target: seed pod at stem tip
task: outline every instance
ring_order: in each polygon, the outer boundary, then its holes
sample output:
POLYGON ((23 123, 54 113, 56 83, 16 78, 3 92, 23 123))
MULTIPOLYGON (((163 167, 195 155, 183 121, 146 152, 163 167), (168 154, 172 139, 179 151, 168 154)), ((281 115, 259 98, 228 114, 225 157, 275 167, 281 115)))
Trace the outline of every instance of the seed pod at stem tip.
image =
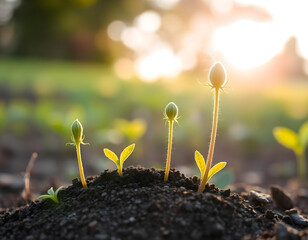
POLYGON ((178 116, 178 109, 177 105, 173 102, 168 103, 165 109, 165 116, 167 120, 172 121, 176 121, 178 116))
POLYGON ((211 67, 209 71, 209 76, 210 86, 216 89, 219 89, 224 87, 227 81, 227 76, 225 68, 221 62, 215 62, 211 67))
POLYGON ((76 144, 81 143, 82 143, 83 139, 83 128, 81 124, 77 118, 73 123, 72 126, 72 132, 73 140, 76 144))

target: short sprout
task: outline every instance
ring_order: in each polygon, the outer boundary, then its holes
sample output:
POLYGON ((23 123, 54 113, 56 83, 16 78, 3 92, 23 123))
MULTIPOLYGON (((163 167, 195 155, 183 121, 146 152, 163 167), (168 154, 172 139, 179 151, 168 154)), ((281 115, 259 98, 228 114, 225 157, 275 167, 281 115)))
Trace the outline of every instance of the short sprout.
POLYGON ((40 199, 50 199, 56 203, 58 204, 59 203, 58 196, 59 191, 64 187, 63 186, 59 187, 56 191, 54 191, 52 186, 47 192, 48 192, 48 195, 42 195, 37 198, 40 199))
POLYGON ((285 127, 274 127, 273 132, 274 136, 279 143, 285 147, 290 149, 293 150, 296 156, 297 160, 297 166, 298 176, 300 180, 304 181, 306 177, 306 164, 305 151, 307 147, 308 143, 308 122, 307 120, 300 128, 298 133, 295 132, 285 127))
POLYGON ((131 144, 123 150, 120 156, 120 160, 118 157, 115 153, 110 150, 106 148, 104 148, 104 152, 107 158, 108 158, 113 161, 116 165, 118 169, 119 176, 121 176, 122 178, 123 172, 123 164, 125 160, 129 157, 134 150, 135 146, 135 144, 131 144))
POLYGON ((76 150, 78 163, 81 181, 83 187, 86 188, 87 188, 86 180, 85 179, 83 167, 82 163, 80 145, 83 144, 81 145, 86 145, 89 143, 84 143, 83 141, 85 137, 83 134, 83 129, 82 125, 78 119, 77 119, 73 122, 72 127, 72 135, 71 140, 72 138, 73 143, 70 143, 70 145, 74 145, 76 146, 76 150))

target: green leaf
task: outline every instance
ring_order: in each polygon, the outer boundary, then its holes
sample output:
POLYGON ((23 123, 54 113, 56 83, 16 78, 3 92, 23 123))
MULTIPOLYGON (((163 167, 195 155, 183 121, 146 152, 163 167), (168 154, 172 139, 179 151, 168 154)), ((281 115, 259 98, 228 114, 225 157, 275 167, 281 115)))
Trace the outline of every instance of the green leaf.
POLYGON ((208 175, 207 182, 209 181, 211 177, 221 170, 225 167, 227 163, 225 162, 220 162, 218 163, 211 168, 208 175))
POLYGON ((130 145, 123 150, 120 156, 120 164, 123 165, 124 161, 129 157, 134 150, 135 146, 135 144, 132 144, 130 145))
POLYGON ((301 144, 303 148, 304 149, 305 149, 308 143, 308 121, 304 123, 301 127, 299 131, 299 139, 301 144))
POLYGON ((52 196, 48 195, 42 195, 37 198, 39 199, 46 199, 47 198, 52 199, 52 196))
POLYGON ((54 195, 57 197, 57 196, 59 192, 59 191, 63 189, 63 186, 61 186, 56 190, 54 195))
POLYGON ((293 150, 297 152, 298 151, 300 150, 300 143, 297 134, 293 131, 287 128, 283 127, 275 127, 273 131, 274 136, 279 143, 285 147, 293 150))
POLYGON ((48 191, 47 191, 49 195, 53 196, 54 195, 54 191, 52 186, 48 191))
POLYGON ((108 158, 113 161, 114 161, 118 166, 119 162, 118 158, 116 154, 110 150, 106 148, 104 148, 104 152, 107 158, 108 158))
POLYGON ((204 158, 200 152, 199 151, 195 151, 195 160, 200 171, 201 177, 202 178, 204 174, 205 170, 205 162, 204 158))

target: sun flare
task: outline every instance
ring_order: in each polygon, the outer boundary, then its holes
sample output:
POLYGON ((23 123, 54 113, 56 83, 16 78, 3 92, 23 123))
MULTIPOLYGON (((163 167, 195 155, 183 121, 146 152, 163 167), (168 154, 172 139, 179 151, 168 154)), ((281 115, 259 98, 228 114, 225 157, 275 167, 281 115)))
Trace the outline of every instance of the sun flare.
POLYGON ((215 29, 213 39, 213 46, 215 50, 219 52, 235 67, 239 69, 245 70, 254 68, 266 63, 283 49, 285 39, 282 34, 275 27, 274 23, 264 22, 256 22, 249 20, 239 20, 227 26, 215 29))

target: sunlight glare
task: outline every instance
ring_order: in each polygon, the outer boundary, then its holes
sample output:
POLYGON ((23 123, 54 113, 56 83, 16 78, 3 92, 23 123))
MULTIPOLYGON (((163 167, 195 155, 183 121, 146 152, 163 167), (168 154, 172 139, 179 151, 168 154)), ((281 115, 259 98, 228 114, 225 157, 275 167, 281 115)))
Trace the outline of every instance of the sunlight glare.
POLYGON ((175 77, 181 72, 182 68, 181 62, 179 58, 177 57, 169 46, 165 44, 160 44, 155 47, 149 52, 139 57, 136 62, 135 68, 138 75, 143 79, 149 82, 156 80, 157 78, 164 77, 170 78, 175 77))
MULTIPOLYGON (((298 0, 286 0, 282 1, 270 0, 235 0, 235 2, 245 5, 251 5, 263 7, 265 9, 272 15, 273 21, 281 33, 283 32, 285 39, 285 43, 290 37, 295 36, 298 41, 298 49, 300 54, 308 60, 308 43, 307 45, 308 37, 308 33, 305 28, 306 28, 305 24, 308 20, 308 16, 307 12, 308 6, 308 1, 298 0)), ((275 30, 273 29, 273 35, 275 30)))
POLYGON ((111 22, 108 26, 107 31, 107 33, 110 39, 112 39, 114 41, 120 41, 121 39, 121 35, 123 31, 126 27, 125 23, 121 21, 116 20, 116 21, 111 22))
POLYGON ((159 14, 157 12, 153 11, 148 11, 144 12, 136 18, 135 23, 136 21, 136 26, 143 31, 149 33, 153 33, 157 31, 160 27, 161 23, 161 18, 159 14))
POLYGON ((189 70, 195 67, 196 63, 197 63, 197 59, 195 53, 191 51, 184 49, 177 53, 177 55, 181 61, 183 70, 189 70))
POLYGON ((274 23, 268 22, 257 22, 249 20, 239 20, 227 26, 215 29, 213 39, 213 45, 215 50, 221 52, 230 63, 236 68, 244 70, 251 69, 264 64, 271 59, 283 49, 286 40, 282 33, 276 28, 274 23))
POLYGON ((136 27, 128 27, 122 32, 121 37, 122 42, 128 47, 134 50, 137 50, 143 43, 144 42, 143 35, 140 29, 136 27))

